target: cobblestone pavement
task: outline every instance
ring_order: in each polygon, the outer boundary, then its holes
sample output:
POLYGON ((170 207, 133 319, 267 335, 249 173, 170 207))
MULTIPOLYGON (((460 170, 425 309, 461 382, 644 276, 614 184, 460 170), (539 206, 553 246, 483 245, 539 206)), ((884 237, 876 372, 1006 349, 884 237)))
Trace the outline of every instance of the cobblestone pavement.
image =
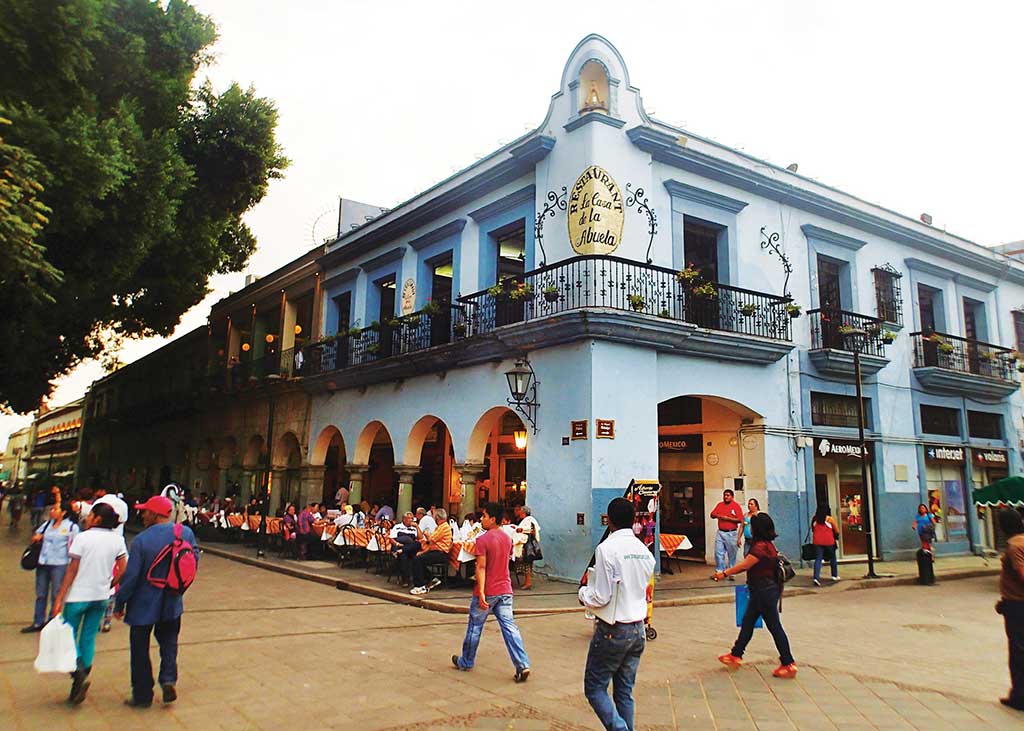
MULTIPOLYGON (((14 568, 26 536, 0 534, 0 562, 11 568, 0 574, 0 725, 5 729, 214 729, 325 729, 442 731, 446 729, 601 730, 582 694, 582 672, 590 630, 580 615, 537 615, 519 619, 534 671, 527 684, 513 684, 511 667, 495 627, 486 628, 476 669, 466 674, 453 670, 448 658, 460 648, 465 618, 385 602, 209 556, 202 561, 200 578, 187 597, 179 660, 179 700, 174 705, 138 711, 120 705, 128 690, 127 630, 122 624, 99 638, 91 692, 83 706, 72 710, 61 702, 67 691, 68 679, 32 671, 37 636, 17 633, 31 615, 32 576, 14 568)), ((938 587, 898 587, 786 599, 783 616, 801 669, 795 682, 772 679, 773 649, 767 633, 757 632, 742 670, 730 674, 713 659, 728 648, 736 632, 731 605, 668 607, 655 613, 659 638, 647 645, 636 689, 638 729, 654 731, 673 729, 1024 729, 1024 716, 1002 708, 994 699, 1006 692, 1005 638, 992 606, 996 596, 993 577, 946 582, 938 587)))

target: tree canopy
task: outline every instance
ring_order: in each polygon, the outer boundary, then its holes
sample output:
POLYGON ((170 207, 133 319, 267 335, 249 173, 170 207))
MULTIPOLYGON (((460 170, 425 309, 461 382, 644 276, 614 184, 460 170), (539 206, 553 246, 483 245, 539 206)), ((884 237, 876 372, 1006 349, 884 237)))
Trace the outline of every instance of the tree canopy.
POLYGON ((222 93, 195 81, 217 37, 214 24, 183 0, 162 3, 143 0, 0 0, 0 313, 0 334, 7 356, 0 372, 0 407, 28 412, 50 391, 52 380, 122 338, 171 334, 183 313, 206 296, 210 274, 240 271, 257 243, 241 216, 265 196, 270 179, 279 178, 288 163, 275 139, 277 112, 273 102, 235 84, 222 93))

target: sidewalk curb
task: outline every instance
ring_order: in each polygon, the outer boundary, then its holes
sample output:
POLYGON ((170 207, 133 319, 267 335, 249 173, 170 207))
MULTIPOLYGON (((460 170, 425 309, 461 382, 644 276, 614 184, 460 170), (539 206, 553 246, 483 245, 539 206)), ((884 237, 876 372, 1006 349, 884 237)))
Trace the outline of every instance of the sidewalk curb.
MULTIPOLYGON (((417 597, 401 592, 387 590, 342 579, 336 579, 301 569, 274 563, 204 544, 201 550, 212 555, 281 574, 396 603, 435 611, 447 614, 468 614, 468 605, 417 597)), ((787 597, 800 596, 918 584, 915 576, 896 576, 870 580, 858 579, 845 581, 824 590, 808 587, 788 587, 783 594, 787 597)), ((725 593, 691 597, 655 600, 653 607, 657 608, 734 603, 734 593, 730 591, 725 593)), ((936 573, 936 586, 946 581, 998 575, 1000 568, 993 568, 956 570, 936 573)), ((516 614, 521 616, 578 613, 584 611, 581 607, 524 608, 516 607, 516 614)))

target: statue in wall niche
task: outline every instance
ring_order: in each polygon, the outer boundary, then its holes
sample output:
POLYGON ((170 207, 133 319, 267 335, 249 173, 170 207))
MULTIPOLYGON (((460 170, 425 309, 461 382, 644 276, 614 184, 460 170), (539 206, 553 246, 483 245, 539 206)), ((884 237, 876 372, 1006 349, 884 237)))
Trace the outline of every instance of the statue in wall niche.
POLYGON ((596 81, 592 81, 590 91, 587 96, 585 103, 580 112, 601 111, 607 111, 607 105, 600 99, 596 85, 596 81))

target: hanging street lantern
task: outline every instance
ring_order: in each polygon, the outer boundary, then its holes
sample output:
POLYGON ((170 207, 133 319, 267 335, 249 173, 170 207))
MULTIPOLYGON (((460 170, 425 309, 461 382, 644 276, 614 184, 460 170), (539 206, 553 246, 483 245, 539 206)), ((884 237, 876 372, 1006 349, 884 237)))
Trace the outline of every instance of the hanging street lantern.
MULTIPOLYGON (((533 430, 534 434, 537 434, 536 415, 539 404, 537 398, 537 388, 539 384, 531 365, 525 357, 516 361, 514 367, 505 373, 511 396, 507 403, 526 418, 533 430)), ((523 438, 523 447, 519 447, 517 438, 516 443, 520 449, 526 446, 523 438)))

